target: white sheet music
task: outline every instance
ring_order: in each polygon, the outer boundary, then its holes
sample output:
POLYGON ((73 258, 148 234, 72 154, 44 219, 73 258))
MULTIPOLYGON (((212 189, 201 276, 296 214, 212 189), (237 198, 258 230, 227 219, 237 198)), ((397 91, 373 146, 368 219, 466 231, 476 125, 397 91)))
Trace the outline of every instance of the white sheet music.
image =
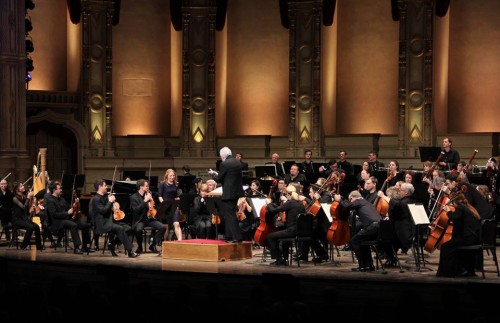
POLYGON ((266 198, 257 197, 255 198, 250 198, 251 208, 252 206, 252 212, 255 218, 259 218, 260 216, 260 212, 262 208, 262 207, 266 205, 266 198))
POLYGON ((326 215, 326 216, 331 223, 333 220, 332 215, 331 217, 330 209, 332 204, 328 203, 321 203, 321 206, 326 215))
POLYGON ((423 205, 421 204, 408 204, 409 209, 413 219, 413 221, 415 225, 426 224, 430 224, 428 216, 423 205))

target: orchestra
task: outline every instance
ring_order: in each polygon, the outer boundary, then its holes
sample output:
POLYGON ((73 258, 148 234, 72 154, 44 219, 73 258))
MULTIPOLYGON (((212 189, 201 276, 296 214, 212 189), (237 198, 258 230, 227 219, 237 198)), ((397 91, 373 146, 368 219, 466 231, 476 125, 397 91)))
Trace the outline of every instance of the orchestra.
MULTIPOLYGON (((121 217, 112 219, 114 223, 121 223, 119 228, 134 228, 121 234, 121 238, 131 251, 130 239, 135 235, 137 247, 134 254, 144 253, 142 246, 142 226, 138 228, 137 223, 142 221, 146 224, 154 223, 149 252, 160 253, 156 248, 162 241, 190 239, 225 240, 229 243, 251 242, 254 248, 270 248, 275 265, 287 265, 286 258, 276 247, 276 238, 285 235, 282 231, 290 228, 288 213, 277 210, 286 209, 283 205, 294 205, 294 216, 301 214, 313 216, 314 229, 311 233, 311 242, 302 244, 294 257, 306 262, 311 259, 316 265, 329 260, 328 250, 340 244, 330 242, 328 234, 332 228, 344 223, 350 228, 346 239, 341 239, 344 250, 351 250, 353 236, 362 229, 359 214, 352 212, 346 216, 342 215, 359 197, 377 209, 363 225, 368 228, 372 222, 387 219, 394 221, 397 240, 392 242, 395 250, 402 253, 411 251, 416 238, 408 203, 422 203, 430 222, 429 229, 424 235, 425 252, 431 253, 438 250, 450 240, 453 234, 453 221, 447 215, 455 211, 456 203, 449 197, 460 192, 461 204, 465 203, 476 210, 480 219, 496 218, 498 166, 497 158, 489 157, 484 167, 472 163, 478 151, 474 150, 471 158, 466 163, 457 159, 458 153, 451 148, 451 139, 444 138, 442 152, 432 161, 424 161, 421 169, 400 169, 398 160, 390 160, 386 169, 375 151, 370 151, 365 169, 359 165, 356 172, 350 170, 346 180, 345 165, 355 165, 344 161, 344 168, 339 171, 338 162, 330 158, 329 169, 325 166, 319 167, 318 178, 314 185, 304 174, 303 168, 312 164, 310 150, 306 151, 306 162, 302 162, 302 172, 298 164, 294 164, 282 174, 278 172, 269 178, 255 178, 244 176, 246 186, 242 195, 234 199, 234 212, 225 215, 217 190, 223 191, 220 183, 224 180, 218 172, 210 170, 205 176, 197 176, 187 192, 183 192, 174 169, 168 169, 161 184, 159 197, 156 193, 157 187, 136 188, 135 183, 149 184, 151 176, 151 164, 147 178, 128 179, 136 194, 120 211, 121 217), (229 217, 234 218, 235 224, 228 238, 216 228, 225 226, 229 217), (175 234, 170 238, 165 234, 167 225, 174 225, 175 234), (261 208, 253 203, 255 199, 267 199, 261 208), (321 204, 331 205, 327 216, 321 204), (136 214, 137 205, 143 205, 144 212, 136 214), (350 189, 340 191, 340 184, 344 184, 350 189), (160 206, 156 214, 155 199, 160 206), (190 231, 182 229, 192 223, 190 231), (347 201, 346 193, 355 198, 347 201), (187 218, 179 221, 180 213, 187 218), (304 183, 309 193, 304 194, 304 183), (309 256, 310 249, 315 251, 309 256)), ((45 220, 45 210, 48 201, 52 212, 61 212, 71 232, 76 255, 88 250, 88 225, 80 221, 92 223, 93 219, 83 207, 75 187, 76 175, 74 175, 72 191, 63 204, 60 182, 46 179, 43 187, 32 185, 28 182, 16 181, 12 191, 7 180, 11 172, 0 181, 1 190, 0 201, 1 224, 7 241, 13 239, 10 227, 12 219, 15 227, 28 229, 20 249, 24 250, 30 245, 31 231, 35 234, 37 251, 45 249, 40 238, 47 236, 45 231, 50 230, 45 220), (38 226, 36 220, 40 215, 43 223, 38 226), (24 213, 22 226, 20 220, 21 213, 24 213)), ((357 271, 373 271, 373 264, 367 250, 358 246, 359 235, 354 241, 353 249, 360 262, 357 271)), ((119 205, 114 191, 115 177, 117 170, 115 166, 111 188, 107 185, 108 192, 113 198, 113 205, 119 205)), ((387 255, 388 264, 394 263, 393 255, 387 255)), ((35 166, 34 178, 38 178, 40 174, 35 166)), ((469 265, 468 274, 474 273, 469 265)), ((346 152, 342 151, 344 160, 346 152)), ((112 253, 116 255, 113 245, 112 253)))

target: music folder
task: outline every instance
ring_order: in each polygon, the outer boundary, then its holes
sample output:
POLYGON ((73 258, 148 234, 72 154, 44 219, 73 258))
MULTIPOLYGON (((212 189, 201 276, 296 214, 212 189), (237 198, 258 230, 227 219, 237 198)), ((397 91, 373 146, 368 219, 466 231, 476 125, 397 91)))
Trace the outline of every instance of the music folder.
POLYGON ((428 224, 430 224, 428 216, 423 205, 421 204, 408 204, 409 209, 412 216, 413 221, 415 225, 428 224))

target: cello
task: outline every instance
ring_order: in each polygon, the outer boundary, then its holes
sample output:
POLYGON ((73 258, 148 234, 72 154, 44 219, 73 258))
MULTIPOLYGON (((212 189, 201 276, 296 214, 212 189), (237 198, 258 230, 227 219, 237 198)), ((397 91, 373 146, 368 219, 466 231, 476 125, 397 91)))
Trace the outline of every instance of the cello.
MULTIPOLYGON (((440 249, 440 246, 445 242, 449 241, 451 238, 453 228, 453 224, 449 220, 447 213, 443 208, 453 202, 446 193, 440 199, 438 195, 437 205, 439 203, 439 207, 434 220, 429 227, 431 229, 424 247, 424 250, 431 253, 436 249, 440 249)), ((449 206, 451 210, 454 211, 454 207, 449 206)), ((440 191, 440 196, 442 191, 440 191)))
MULTIPOLYGON (((328 230, 327 235, 327 241, 331 244, 336 246, 345 245, 350 241, 351 237, 351 229, 349 224, 346 218, 342 218, 343 209, 339 201, 334 201, 330 207, 330 213, 332 218, 332 222, 328 230)), ((337 194, 340 194, 341 176, 337 182, 337 194)))
MULTIPOLYGON (((254 236, 254 242, 261 246, 266 246, 266 242, 268 235, 276 230, 274 223, 274 217, 267 217, 267 205, 262 205, 259 216, 260 222, 259 226, 256 229, 254 236)), ((274 180, 269 192, 268 197, 270 199, 272 195, 277 188, 277 182, 278 181, 274 180)))

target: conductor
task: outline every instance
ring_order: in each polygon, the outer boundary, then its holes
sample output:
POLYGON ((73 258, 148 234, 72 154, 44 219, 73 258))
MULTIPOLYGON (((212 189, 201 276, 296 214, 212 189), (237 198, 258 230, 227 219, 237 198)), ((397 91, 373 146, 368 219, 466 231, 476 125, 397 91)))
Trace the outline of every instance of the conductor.
POLYGON ((209 168, 209 173, 215 181, 222 184, 222 193, 220 211, 225 220, 225 240, 228 242, 242 242, 242 233, 236 217, 237 209, 237 204, 238 198, 244 196, 244 193, 242 183, 242 167, 240 161, 232 156, 231 150, 227 147, 220 148, 220 155, 222 162, 219 168, 219 173, 209 168))

